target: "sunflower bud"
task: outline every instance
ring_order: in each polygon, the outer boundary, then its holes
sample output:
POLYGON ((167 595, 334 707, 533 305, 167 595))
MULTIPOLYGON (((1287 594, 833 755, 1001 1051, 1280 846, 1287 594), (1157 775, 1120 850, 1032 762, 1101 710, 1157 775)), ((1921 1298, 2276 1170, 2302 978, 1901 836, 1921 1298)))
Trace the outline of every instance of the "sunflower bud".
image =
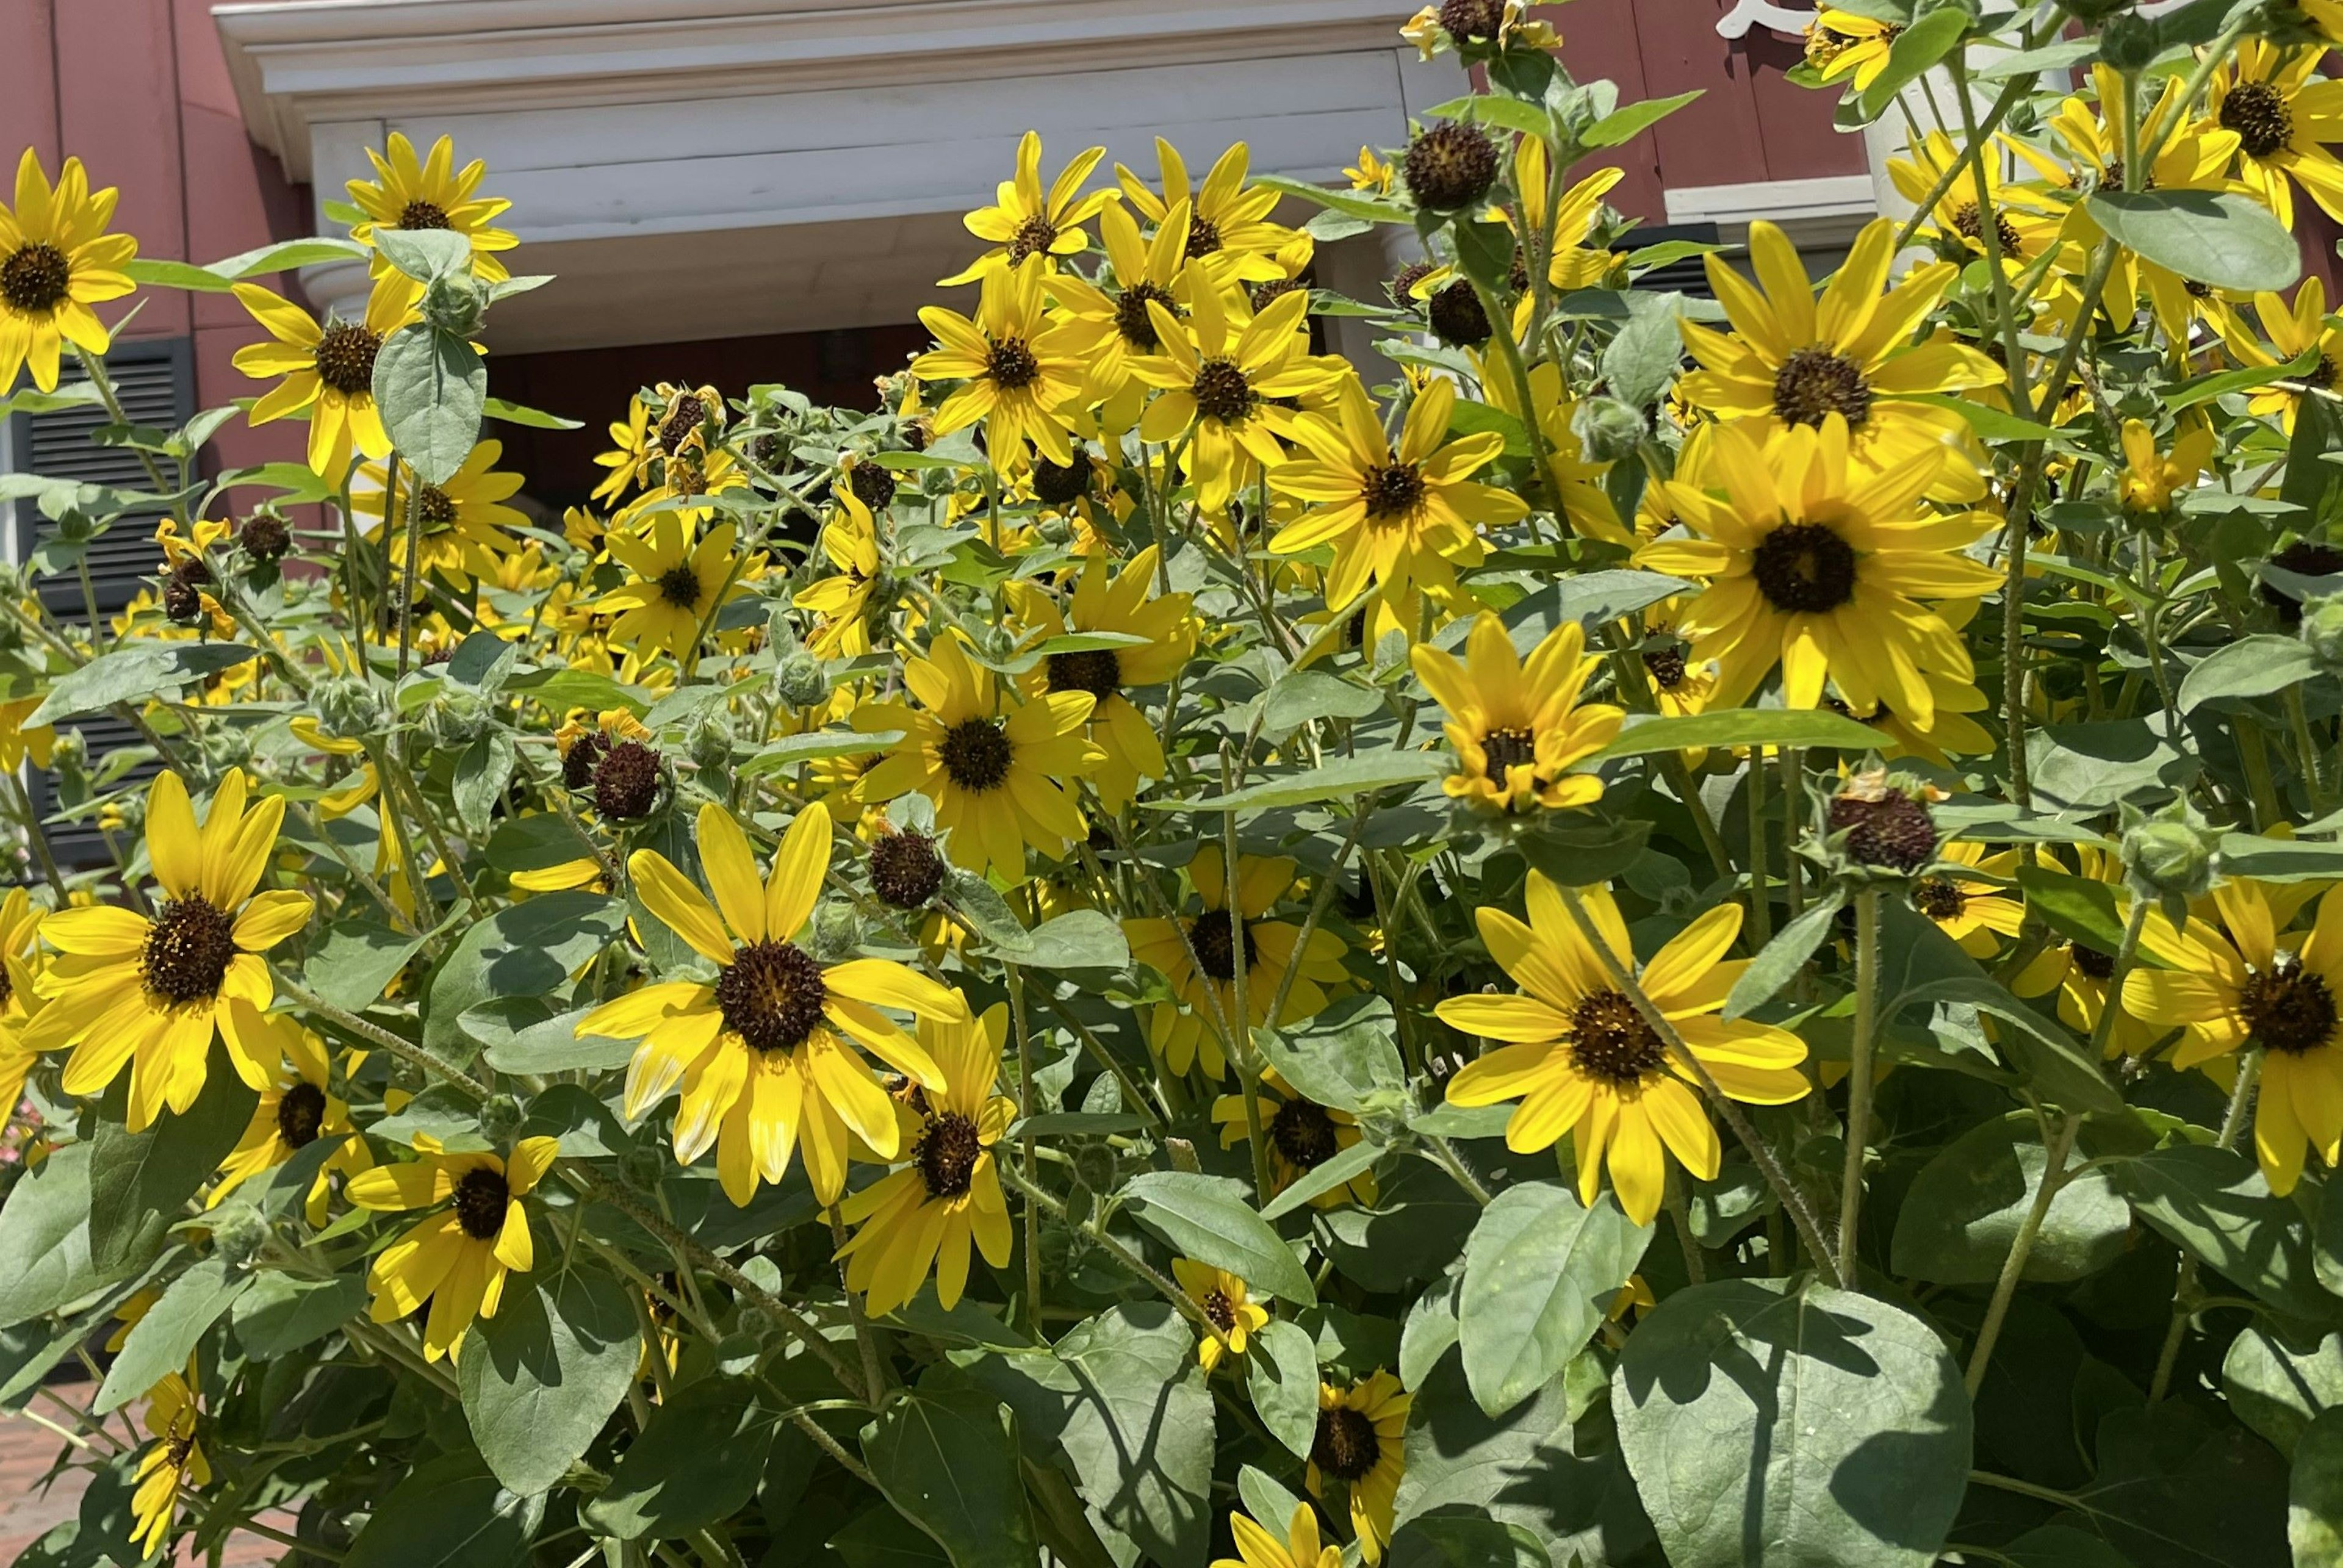
POLYGON ((646 1144, 626 1150, 619 1158, 620 1177, 629 1188, 640 1192, 657 1192, 666 1168, 666 1154, 655 1145, 646 1144))
POLYGON ((1093 1191, 1112 1191, 1119 1184, 1117 1162, 1113 1150, 1101 1141, 1084 1141, 1073 1150, 1073 1170, 1078 1180, 1093 1191))
POLYGON ((488 701, 478 692, 452 685, 427 704, 422 719, 422 728, 432 747, 455 750, 469 744, 490 726, 494 714, 488 701))
POLYGON ((2331 674, 2343 673, 2343 594, 2315 597, 2305 604, 2297 634, 2322 668, 2331 674))
POLYGON ((385 728, 387 717, 381 701, 370 684, 357 677, 334 677, 320 682, 315 689, 315 700, 321 728, 333 739, 362 740, 377 737, 385 728))
POLYGON ((467 337, 478 330, 485 317, 486 300, 477 282, 467 272, 437 276, 425 288, 419 309, 426 322, 437 330, 467 337))
POLYGON ((815 955, 826 963, 846 961, 860 950, 861 940, 860 923, 853 906, 842 900, 828 899, 815 910, 812 926, 811 945, 815 955))
POLYGON ((509 1143, 519 1130, 524 1120, 523 1111, 517 1100, 509 1094, 497 1094, 489 1098, 481 1107, 478 1114, 483 1135, 499 1146, 509 1143))
POLYGON ((730 768, 736 732, 730 719, 721 711, 697 714, 687 725, 685 730, 686 748, 696 766, 705 772, 715 773, 730 768))
POLYGON ((1863 879, 1911 876, 1935 858, 1940 837, 1920 792, 1889 783, 1884 768, 1854 774, 1827 803, 1824 815, 1827 846, 1847 872, 1863 879))
POLYGON ((2101 58, 2111 67, 2120 72, 2139 71, 2154 61, 2163 47, 2155 21, 2126 8, 2106 17, 2100 34, 2101 58))
POLYGON ((2177 924, 2186 917, 2185 903, 2209 891, 2217 868, 2218 837, 2183 800, 2176 800, 2170 807, 2152 816, 2125 808, 2120 852, 2128 888, 2140 898, 2160 900, 2177 924))
POLYGON ((810 654, 800 649, 784 655, 777 663, 774 675, 774 688, 783 702, 793 709, 810 709, 827 700, 830 691, 830 683, 819 660, 810 654))
POLYGON ((214 1211, 206 1217, 216 1254, 234 1268, 246 1262, 259 1251, 267 1240, 270 1226, 255 1203, 239 1201, 214 1211))
POLYGON ((1601 463, 1622 460, 1635 452, 1650 431, 1642 412, 1618 399, 1606 397, 1592 397, 1581 401, 1572 416, 1572 428, 1581 442, 1589 459, 1601 463))

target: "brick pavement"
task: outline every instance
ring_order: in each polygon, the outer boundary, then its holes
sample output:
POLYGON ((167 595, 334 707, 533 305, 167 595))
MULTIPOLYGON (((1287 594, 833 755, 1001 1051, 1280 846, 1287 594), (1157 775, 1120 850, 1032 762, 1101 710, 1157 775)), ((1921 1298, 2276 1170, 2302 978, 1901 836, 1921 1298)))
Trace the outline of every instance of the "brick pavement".
MULTIPOLYGON (((76 1517, 85 1482, 84 1472, 67 1472, 45 1489, 39 1484, 65 1444, 54 1433, 23 1416, 0 1413, 0 1564, 8 1563, 55 1524, 76 1517)), ((229 1539, 221 1561, 222 1568, 260 1568, 277 1563, 285 1549, 265 1539, 240 1533, 229 1539)), ((77 1407, 85 1408, 94 1389, 85 1384, 58 1386, 54 1392, 77 1407)), ((31 1408, 53 1414, 55 1408, 36 1396, 31 1408)), ((178 1563, 191 1565, 200 1561, 183 1550, 178 1563)), ((277 1527, 288 1526, 290 1520, 270 1520, 277 1527)))

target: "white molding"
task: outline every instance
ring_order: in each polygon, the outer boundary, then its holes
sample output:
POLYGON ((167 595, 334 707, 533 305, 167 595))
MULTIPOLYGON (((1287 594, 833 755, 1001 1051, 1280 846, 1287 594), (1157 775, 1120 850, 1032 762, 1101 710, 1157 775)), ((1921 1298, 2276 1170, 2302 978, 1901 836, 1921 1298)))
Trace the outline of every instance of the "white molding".
POLYGON ((1878 213, 1878 196, 1872 176, 1865 174, 1672 188, 1665 192, 1665 210, 1670 224, 1715 223, 1728 239, 1745 238, 1750 222, 1762 217, 1781 226, 1795 241, 1822 245, 1845 243, 1878 213))

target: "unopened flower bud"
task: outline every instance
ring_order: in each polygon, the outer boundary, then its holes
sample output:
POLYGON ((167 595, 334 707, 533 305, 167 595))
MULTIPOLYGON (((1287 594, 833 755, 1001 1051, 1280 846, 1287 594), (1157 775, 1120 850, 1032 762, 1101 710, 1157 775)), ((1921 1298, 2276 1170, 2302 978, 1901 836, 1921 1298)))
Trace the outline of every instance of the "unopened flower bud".
POLYGON ((424 319, 436 329, 467 337, 478 330, 485 317, 486 300, 478 284, 468 274, 441 275, 427 285, 419 308, 424 319))
POLYGON ((2127 884, 2137 897, 2165 900, 2167 910, 2208 892, 2216 871, 2218 838, 2181 799, 2153 817, 2127 809, 2120 843, 2127 884))
POLYGON ((2322 668, 2331 674, 2343 674, 2343 594, 2315 597, 2305 604, 2297 634, 2322 668))
POLYGON ((266 1241, 270 1226, 255 1204, 247 1201, 237 1201, 216 1209, 206 1217, 216 1253, 232 1266, 241 1265, 258 1252, 266 1241))
POLYGON ((731 719, 720 710, 699 714, 685 727, 686 748, 698 768, 706 772, 719 772, 730 767, 736 734, 731 719))
POLYGON ((825 701, 830 695, 830 684, 819 661, 811 654, 799 650, 783 656, 777 664, 774 676, 775 690, 784 703, 793 708, 809 709, 825 701))
POLYGON ((498 1146, 508 1144, 518 1131, 524 1121, 524 1113, 517 1100, 509 1094, 498 1094, 490 1097, 480 1108, 479 1121, 484 1135, 498 1146))
POLYGON ((1597 396, 1584 399, 1573 413, 1572 427, 1590 461, 1616 462, 1634 453, 1650 431, 1642 412, 1620 399, 1597 396))
POLYGON ((857 951, 860 944, 860 923, 852 906, 842 900, 828 899, 818 907, 813 918, 812 944, 815 953, 826 962, 844 961, 857 951))
POLYGON ((378 737, 386 725, 386 715, 380 699, 368 682, 354 677, 334 677, 319 682, 314 692, 320 727, 333 739, 363 740, 378 737))
POLYGON ((425 732, 434 748, 455 749, 468 745, 487 729, 493 720, 493 712, 486 699, 474 690, 451 685, 427 706, 421 721, 425 732))
POLYGON ((2127 9, 2107 15, 2102 25, 2100 37, 2100 57, 2110 67, 2122 73, 2143 69, 2156 59, 2163 46, 2156 21, 2127 9))

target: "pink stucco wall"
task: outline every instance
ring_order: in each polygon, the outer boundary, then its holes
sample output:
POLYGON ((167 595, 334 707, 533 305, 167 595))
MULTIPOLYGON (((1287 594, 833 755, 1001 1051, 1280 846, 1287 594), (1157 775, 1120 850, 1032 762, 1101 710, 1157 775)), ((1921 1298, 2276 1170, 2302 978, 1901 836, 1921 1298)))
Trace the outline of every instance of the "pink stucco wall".
MULTIPOLYGON (((95 186, 120 188, 116 226, 137 236, 143 256, 209 262, 306 232, 307 194, 287 184, 274 158, 250 145, 239 116, 207 0, 0 0, 0 156, 10 176, 24 146, 35 147, 54 179, 64 156, 80 156, 95 186)), ((146 290, 109 310, 116 320, 142 300, 131 336, 193 338, 198 406, 216 407, 260 389, 229 363, 235 348, 262 336, 231 296, 146 290)), ((280 425, 252 432, 239 419, 223 429, 216 443, 220 463, 231 467, 299 455, 298 426, 280 425)), ((292 278, 259 279, 285 291, 292 278)))

